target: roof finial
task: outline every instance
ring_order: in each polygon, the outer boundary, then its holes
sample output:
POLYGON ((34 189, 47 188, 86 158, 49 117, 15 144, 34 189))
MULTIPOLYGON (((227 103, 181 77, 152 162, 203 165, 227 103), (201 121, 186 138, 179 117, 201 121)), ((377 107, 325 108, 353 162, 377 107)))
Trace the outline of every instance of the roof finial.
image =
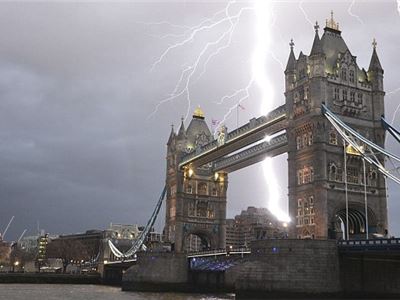
POLYGON ((331 10, 331 17, 329 21, 327 18, 326 23, 326 27, 332 29, 339 31, 339 23, 337 22, 335 22, 333 15, 333 10, 331 10))
POLYGON ((319 27, 318 21, 316 21, 314 28, 316 32, 317 33, 318 33, 319 27))
POLYGON ((376 49, 377 43, 375 38, 373 38, 373 42, 372 43, 373 49, 376 49))
POLYGON ((294 46, 295 45, 293 41, 293 40, 292 38, 289 44, 289 45, 291 49, 292 51, 294 46))

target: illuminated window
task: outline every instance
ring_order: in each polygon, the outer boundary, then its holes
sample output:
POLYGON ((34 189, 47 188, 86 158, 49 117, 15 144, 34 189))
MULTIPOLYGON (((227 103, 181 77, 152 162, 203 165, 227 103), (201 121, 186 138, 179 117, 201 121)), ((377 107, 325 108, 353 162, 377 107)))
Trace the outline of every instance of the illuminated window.
POLYGON ((337 133, 335 131, 331 130, 329 133, 329 144, 333 145, 337 145, 338 144, 337 133))
POLYGON ((294 103, 300 102, 299 101, 299 95, 296 91, 294 94, 294 103))
POLYGON ((309 96, 309 87, 305 87, 304 90, 304 100, 307 101, 308 101, 310 97, 309 96))
POLYGON ((312 182, 314 179, 314 174, 313 167, 309 166, 311 167, 305 167, 297 171, 297 179, 298 185, 305 184, 312 182))
POLYGON ((359 182, 359 172, 358 168, 354 167, 348 167, 347 170, 347 179, 348 183, 358 184, 359 182))
POLYGON ((198 194, 202 195, 206 195, 208 194, 207 191, 207 184, 202 182, 203 183, 199 183, 198 186, 198 194))

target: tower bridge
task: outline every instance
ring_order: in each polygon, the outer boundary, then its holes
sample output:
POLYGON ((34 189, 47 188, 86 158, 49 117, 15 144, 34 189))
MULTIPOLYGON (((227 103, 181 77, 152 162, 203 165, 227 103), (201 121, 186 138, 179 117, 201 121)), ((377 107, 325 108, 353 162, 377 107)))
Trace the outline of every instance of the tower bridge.
MULTIPOLYGON (((198 107, 186 129, 183 119, 177 132, 172 128, 167 144, 165 187, 146 229, 152 227, 165 195, 166 209, 164 234, 167 241, 171 243, 171 253, 138 252, 137 265, 130 268, 124 276, 124 290, 191 290, 211 288, 215 290, 233 291, 238 295, 267 293, 299 294, 366 295, 400 295, 400 272, 398 266, 400 259, 400 239, 386 239, 388 225, 387 216, 386 177, 400 184, 399 157, 384 149, 385 129, 399 141, 400 133, 383 119, 384 105, 383 70, 378 57, 375 40, 368 70, 359 66, 357 59, 348 48, 332 15, 320 38, 317 24, 310 54, 299 53, 297 59, 294 53, 294 42, 290 42, 290 52, 285 72, 285 103, 264 116, 252 119, 242 126, 229 132, 225 126, 221 126, 216 137, 211 133, 202 110, 198 107), (249 249, 228 251, 225 244, 228 177, 230 173, 282 153, 288 154, 288 168, 289 238, 257 240, 252 242, 249 249), (387 160, 393 168, 386 167, 387 160)), ((123 254, 111 242, 110 247, 116 256, 123 260, 135 254, 143 245, 144 236, 123 254)))
POLYGON ((357 150, 351 152, 347 146, 358 147, 347 139, 347 130, 337 125, 339 117, 345 123, 378 147, 384 148, 385 129, 381 125, 381 117, 384 113, 383 69, 380 63, 374 41, 370 64, 368 70, 361 67, 343 39, 336 21, 332 17, 326 24, 322 37, 319 36, 319 25, 315 25, 315 35, 309 56, 301 52, 297 58, 294 53, 294 43, 290 42, 290 53, 285 72, 285 93, 286 103, 264 116, 252 119, 242 126, 229 132, 225 126, 221 126, 215 140, 206 123, 203 111, 199 108, 195 111, 187 130, 182 122, 177 134, 172 129, 168 142, 166 184, 167 188, 165 233, 177 252, 186 251, 193 235, 198 235, 204 249, 225 248, 226 193, 228 186, 228 174, 263 160, 267 156, 272 157, 284 153, 288 154, 288 176, 289 214, 291 218, 290 237, 323 239, 332 238, 359 238, 374 234, 383 234, 388 227, 385 176, 381 172, 384 167, 384 154, 375 155, 376 164, 372 163, 369 154, 359 155, 357 150), (363 169, 365 161, 370 163, 363 169), (368 205, 364 200, 368 194, 368 205), (329 114, 336 116, 336 122, 329 114))

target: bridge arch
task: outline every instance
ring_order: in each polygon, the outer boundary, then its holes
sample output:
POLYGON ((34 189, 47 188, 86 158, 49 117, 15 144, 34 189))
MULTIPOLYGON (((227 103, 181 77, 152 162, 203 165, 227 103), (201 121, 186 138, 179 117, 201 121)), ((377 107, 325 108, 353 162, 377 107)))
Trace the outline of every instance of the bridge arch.
POLYGON ((204 251, 212 249, 216 249, 217 247, 218 246, 214 236, 209 232, 205 230, 196 230, 196 229, 188 232, 184 235, 183 242, 183 249, 181 250, 188 252, 193 252, 204 251))
MULTIPOLYGON (((366 223, 365 208, 363 204, 359 203, 349 203, 348 214, 349 230, 349 234, 350 238, 365 238, 366 230, 366 223)), ((346 224, 346 208, 341 206, 336 209, 331 219, 332 228, 331 234, 331 238, 345 238, 346 224)), ((378 228, 378 224, 376 215, 372 209, 369 207, 367 208, 368 218, 368 224, 369 234, 376 233, 378 228)))

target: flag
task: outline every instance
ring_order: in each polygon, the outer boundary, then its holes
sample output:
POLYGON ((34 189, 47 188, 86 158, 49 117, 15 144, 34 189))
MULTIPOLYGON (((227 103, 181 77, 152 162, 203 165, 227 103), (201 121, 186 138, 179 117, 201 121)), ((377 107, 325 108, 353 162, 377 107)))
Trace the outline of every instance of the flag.
POLYGON ((215 126, 219 124, 219 121, 215 119, 212 119, 212 125, 215 126))
POLYGON ((240 104, 238 104, 238 107, 242 109, 243 110, 245 110, 245 107, 240 104))

